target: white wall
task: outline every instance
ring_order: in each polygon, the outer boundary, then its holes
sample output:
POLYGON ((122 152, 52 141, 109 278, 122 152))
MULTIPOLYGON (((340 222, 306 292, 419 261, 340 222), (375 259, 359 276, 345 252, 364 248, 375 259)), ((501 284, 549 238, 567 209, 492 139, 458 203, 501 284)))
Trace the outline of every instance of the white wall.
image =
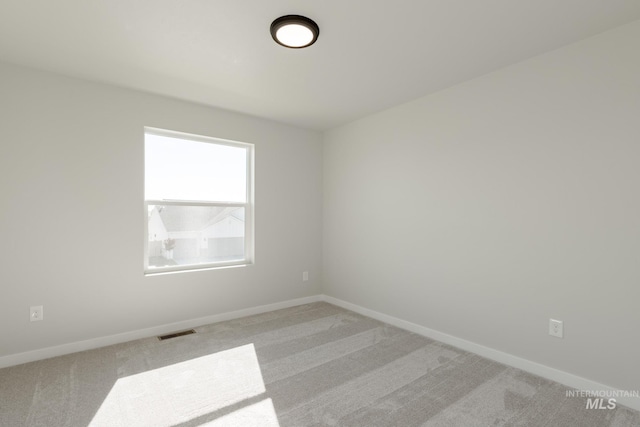
POLYGON ((620 389, 637 390, 639 385, 640 277, 640 21, 327 132, 324 147, 324 252, 323 285, 325 294, 620 389), (547 335, 549 317, 565 321, 565 338, 561 340, 547 335))
POLYGON ((320 290, 321 236, 321 134, 255 118, 137 92, 8 65, 0 63, 0 239, 0 356, 135 330, 318 294, 320 290), (154 127, 254 143, 256 160, 256 264, 248 267, 144 277, 143 272, 143 231, 146 213, 143 206, 143 126, 154 127), (29 322, 29 305, 44 305, 44 322, 29 322), (304 269, 310 271, 310 282, 301 283, 304 269))

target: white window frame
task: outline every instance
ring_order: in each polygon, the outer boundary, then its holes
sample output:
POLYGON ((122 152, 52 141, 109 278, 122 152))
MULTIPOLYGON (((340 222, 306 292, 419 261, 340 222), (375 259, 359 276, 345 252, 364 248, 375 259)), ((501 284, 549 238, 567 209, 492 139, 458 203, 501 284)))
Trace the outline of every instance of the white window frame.
MULTIPOLYGON (((247 158, 246 163, 246 202, 208 201, 173 200, 154 200, 145 198, 144 203, 144 275, 150 275, 173 272, 194 271, 227 267, 252 265, 255 261, 254 257, 255 249, 254 216, 254 144, 180 132, 150 127, 144 127, 145 142, 147 134, 188 140, 192 141, 209 143, 246 149, 247 158), (244 248, 245 258, 242 260, 175 266, 157 267, 149 268, 148 261, 149 238, 148 233, 148 207, 150 205, 192 206, 223 207, 243 207, 245 213, 244 248)), ((146 160, 146 151, 144 157, 146 160)))

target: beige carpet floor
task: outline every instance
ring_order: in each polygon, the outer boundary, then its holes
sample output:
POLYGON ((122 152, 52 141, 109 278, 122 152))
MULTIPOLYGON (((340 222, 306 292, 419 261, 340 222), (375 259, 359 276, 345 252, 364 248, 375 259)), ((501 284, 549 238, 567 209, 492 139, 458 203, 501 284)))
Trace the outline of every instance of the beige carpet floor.
POLYGON ((154 426, 242 426, 272 427, 303 426, 465 426, 517 426, 640 427, 640 413, 620 406, 613 409, 586 409, 586 398, 568 397, 564 386, 325 303, 315 303, 200 327, 196 334, 160 341, 155 337, 7 368, 0 370, 0 425, 9 427, 30 426, 100 426, 117 427, 154 426))

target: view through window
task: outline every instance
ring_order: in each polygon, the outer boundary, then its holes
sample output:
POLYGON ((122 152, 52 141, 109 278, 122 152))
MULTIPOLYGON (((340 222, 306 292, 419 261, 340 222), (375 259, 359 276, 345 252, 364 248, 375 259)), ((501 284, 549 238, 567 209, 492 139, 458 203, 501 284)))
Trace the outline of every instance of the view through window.
POLYGON ((145 207, 147 223, 145 254, 145 272, 171 271, 251 263, 253 250, 252 209, 252 145, 212 138, 146 128, 145 133, 145 207))

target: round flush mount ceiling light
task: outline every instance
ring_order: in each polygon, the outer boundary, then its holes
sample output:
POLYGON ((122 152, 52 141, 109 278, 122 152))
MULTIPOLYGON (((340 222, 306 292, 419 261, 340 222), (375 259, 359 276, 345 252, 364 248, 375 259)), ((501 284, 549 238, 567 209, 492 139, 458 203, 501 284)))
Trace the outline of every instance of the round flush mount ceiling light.
POLYGON ((297 49, 307 47, 315 43, 319 35, 319 27, 313 20, 299 15, 287 15, 277 18, 271 25, 270 31, 274 40, 279 44, 285 47, 297 49))

